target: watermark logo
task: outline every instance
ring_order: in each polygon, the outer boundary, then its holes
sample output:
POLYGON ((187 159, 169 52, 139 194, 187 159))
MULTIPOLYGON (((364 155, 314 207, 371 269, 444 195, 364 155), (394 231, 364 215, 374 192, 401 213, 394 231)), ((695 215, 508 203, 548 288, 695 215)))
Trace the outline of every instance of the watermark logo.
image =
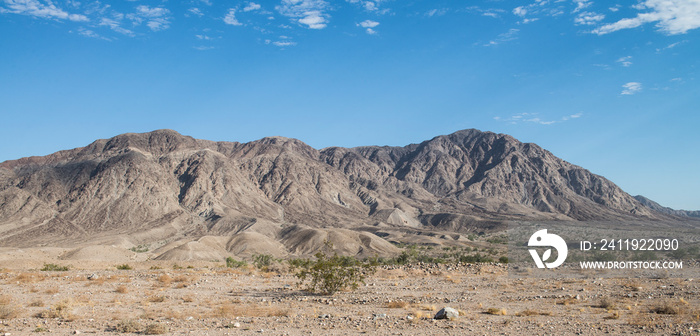
POLYGON ((552 249, 547 249, 540 257, 535 249, 529 249, 529 251, 538 268, 555 268, 563 264, 566 259, 568 254, 568 250, 566 242, 559 235, 547 233, 547 228, 536 232, 531 236, 528 242, 528 247, 553 247, 557 252, 558 256, 556 260, 552 262, 546 262, 551 256, 552 249))

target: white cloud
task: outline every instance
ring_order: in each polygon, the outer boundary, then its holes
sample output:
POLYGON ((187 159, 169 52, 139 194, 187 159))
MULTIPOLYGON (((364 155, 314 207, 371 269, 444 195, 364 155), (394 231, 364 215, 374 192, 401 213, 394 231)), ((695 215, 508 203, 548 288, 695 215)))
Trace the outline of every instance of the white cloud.
POLYGON ((623 95, 633 95, 641 91, 642 89, 642 84, 638 82, 628 82, 622 86, 624 90, 620 93, 623 95))
POLYGON ((605 18, 605 15, 596 13, 594 12, 581 12, 574 20, 577 25, 595 25, 597 24, 605 18))
POLYGON ((282 0, 281 5, 275 7, 280 14, 293 19, 300 24, 307 26, 310 29, 324 29, 327 25, 327 18, 330 16, 325 12, 330 5, 324 0, 282 0))
POLYGON ((632 65, 631 58, 632 60, 632 56, 626 56, 618 59, 616 62, 620 63, 623 67, 628 67, 632 65))
POLYGON ((193 7, 188 9, 188 13, 192 14, 193 15, 197 15, 195 16, 202 17, 204 15, 202 11, 198 8, 197 7, 193 7))
POLYGON ((235 17, 236 9, 232 8, 231 8, 223 20, 226 24, 231 25, 238 26, 242 26, 242 22, 241 24, 235 17))
POLYGON ((373 28, 379 25, 381 23, 374 21, 370 20, 366 20, 358 24, 360 26, 364 28, 373 28))
POLYGON ((134 25, 138 25, 145 21, 147 26, 153 31, 158 31, 168 29, 170 24, 169 17, 170 12, 168 9, 161 7, 151 7, 144 5, 139 5, 136 9, 136 13, 128 14, 127 18, 131 20, 134 25))
POLYGON ((271 43, 274 45, 280 47, 294 46, 298 43, 295 42, 287 41, 276 41, 271 43))
POLYGON ((543 125, 552 125, 557 123, 561 123, 567 121, 571 119, 576 119, 582 117, 584 113, 580 112, 578 113, 565 116, 558 119, 552 119, 546 120, 539 117, 537 113, 522 113, 516 114, 506 118, 503 118, 499 116, 494 117, 493 119, 499 121, 506 122, 510 124, 531 123, 543 125))
POLYGON ((80 14, 71 14, 57 7, 52 1, 48 0, 44 3, 37 0, 5 0, 5 7, 0 7, 0 12, 27 15, 47 19, 53 19, 68 20, 78 22, 85 22, 89 21, 87 16, 80 14))
POLYGON ((635 18, 625 18, 613 23, 604 25, 592 31, 599 35, 606 34, 620 30, 625 29, 635 28, 647 23, 656 22, 656 26, 662 31, 669 35, 683 34, 690 30, 700 27, 700 0, 646 0, 638 6, 640 10, 649 9, 649 12, 639 13, 635 18))
POLYGON ((508 32, 500 34, 497 38, 491 41, 484 46, 492 46, 500 44, 504 42, 505 42, 517 39, 517 36, 516 36, 519 31, 519 29, 511 28, 508 32))
POLYGON ((261 9, 261 5, 258 4, 253 2, 249 2, 243 9, 244 13, 245 12, 253 11, 261 9))
POLYGON ((113 30, 113 31, 129 36, 135 36, 134 32, 128 29, 121 27, 121 23, 118 21, 113 19, 107 18, 101 18, 99 25, 100 26, 106 26, 113 30))
POLYGON ((445 8, 441 8, 443 9, 432 9, 425 13, 426 16, 430 17, 437 16, 441 16, 446 14, 448 10, 445 8))
POLYGON ((513 9, 513 14, 517 15, 518 16, 523 17, 527 14, 527 10, 524 6, 520 6, 513 9))
POLYGON ((574 0, 577 6, 574 10, 573 12, 575 13, 580 11, 583 9, 587 8, 592 5, 591 1, 587 0, 574 0))
POLYGON ((377 14, 385 14, 389 12, 390 10, 385 8, 380 10, 379 6, 381 2, 387 1, 385 0, 377 0, 373 1, 359 0, 345 0, 350 3, 359 5, 367 11, 379 13, 377 14))

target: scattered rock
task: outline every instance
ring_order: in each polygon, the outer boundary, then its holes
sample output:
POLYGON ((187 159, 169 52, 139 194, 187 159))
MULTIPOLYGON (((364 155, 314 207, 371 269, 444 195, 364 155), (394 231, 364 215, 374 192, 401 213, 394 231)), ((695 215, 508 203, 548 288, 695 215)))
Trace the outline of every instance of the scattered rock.
POLYGON ((459 317, 459 313, 456 309, 449 307, 445 307, 438 311, 434 317, 434 319, 454 319, 458 317, 459 317))

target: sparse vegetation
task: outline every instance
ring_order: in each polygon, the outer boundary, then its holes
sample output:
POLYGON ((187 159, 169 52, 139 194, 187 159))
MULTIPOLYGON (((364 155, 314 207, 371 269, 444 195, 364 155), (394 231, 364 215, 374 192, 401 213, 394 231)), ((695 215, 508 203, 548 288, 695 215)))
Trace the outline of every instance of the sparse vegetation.
POLYGON ((238 261, 231 257, 227 257, 226 260, 226 267, 231 268, 240 268, 245 267, 247 266, 247 262, 243 260, 242 261, 238 261))
POLYGON ((116 266, 117 269, 120 270, 132 270, 133 268, 128 264, 124 264, 116 266))
POLYGON ((149 245, 147 244, 140 244, 140 245, 130 248, 131 251, 138 253, 144 253, 149 251, 149 245))
MULTIPOLYGON (((351 257, 340 256, 336 253, 330 257, 322 252, 315 253, 316 261, 305 260, 291 263, 299 268, 295 275, 299 280, 300 284, 304 282, 308 279, 310 280, 307 287, 308 291, 331 295, 341 290, 348 289, 355 289, 364 281, 366 274, 373 272, 373 268, 369 263, 360 261, 351 257)), ((332 250, 332 245, 327 242, 326 247, 332 250)))
POLYGON ((123 333, 135 333, 139 332, 142 328, 142 326, 136 322, 131 320, 122 320, 112 329, 116 332, 123 333))
POLYGON ((276 260, 272 255, 268 254, 255 254, 251 257, 253 258, 253 263, 255 267, 261 270, 267 270, 269 266, 271 266, 273 262, 277 261, 276 260))
POLYGON ((144 331, 144 334, 149 335, 155 335, 164 334, 168 332, 169 330, 167 326, 163 324, 159 323, 154 323, 147 325, 147 326, 144 331))
POLYGON ((501 308, 488 308, 486 312, 487 314, 494 315, 507 315, 507 311, 505 309, 501 308))
POLYGON ((68 266, 62 266, 55 264, 49 263, 45 263, 41 270, 42 271, 67 271, 71 268, 68 266))

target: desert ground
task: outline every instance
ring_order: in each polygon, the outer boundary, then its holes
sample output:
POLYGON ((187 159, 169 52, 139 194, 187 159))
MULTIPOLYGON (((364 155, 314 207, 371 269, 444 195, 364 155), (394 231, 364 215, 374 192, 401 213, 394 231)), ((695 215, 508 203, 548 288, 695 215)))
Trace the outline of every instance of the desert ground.
POLYGON ((314 294, 302 290, 297 278, 283 266, 261 270, 251 265, 230 269, 220 262, 136 262, 129 264, 129 269, 117 269, 117 264, 74 261, 68 271, 46 271, 27 263, 10 264, 5 262, 0 273, 0 335, 149 334, 190 335, 355 335, 596 335, 611 334, 700 335, 700 284, 697 279, 682 278, 634 279, 597 278, 577 279, 550 279, 516 278, 508 275, 508 265, 496 263, 458 264, 416 264, 405 266, 379 266, 357 290, 339 292, 331 296, 314 294), (435 314, 446 306, 459 311, 459 317, 451 319, 434 319, 435 314))

